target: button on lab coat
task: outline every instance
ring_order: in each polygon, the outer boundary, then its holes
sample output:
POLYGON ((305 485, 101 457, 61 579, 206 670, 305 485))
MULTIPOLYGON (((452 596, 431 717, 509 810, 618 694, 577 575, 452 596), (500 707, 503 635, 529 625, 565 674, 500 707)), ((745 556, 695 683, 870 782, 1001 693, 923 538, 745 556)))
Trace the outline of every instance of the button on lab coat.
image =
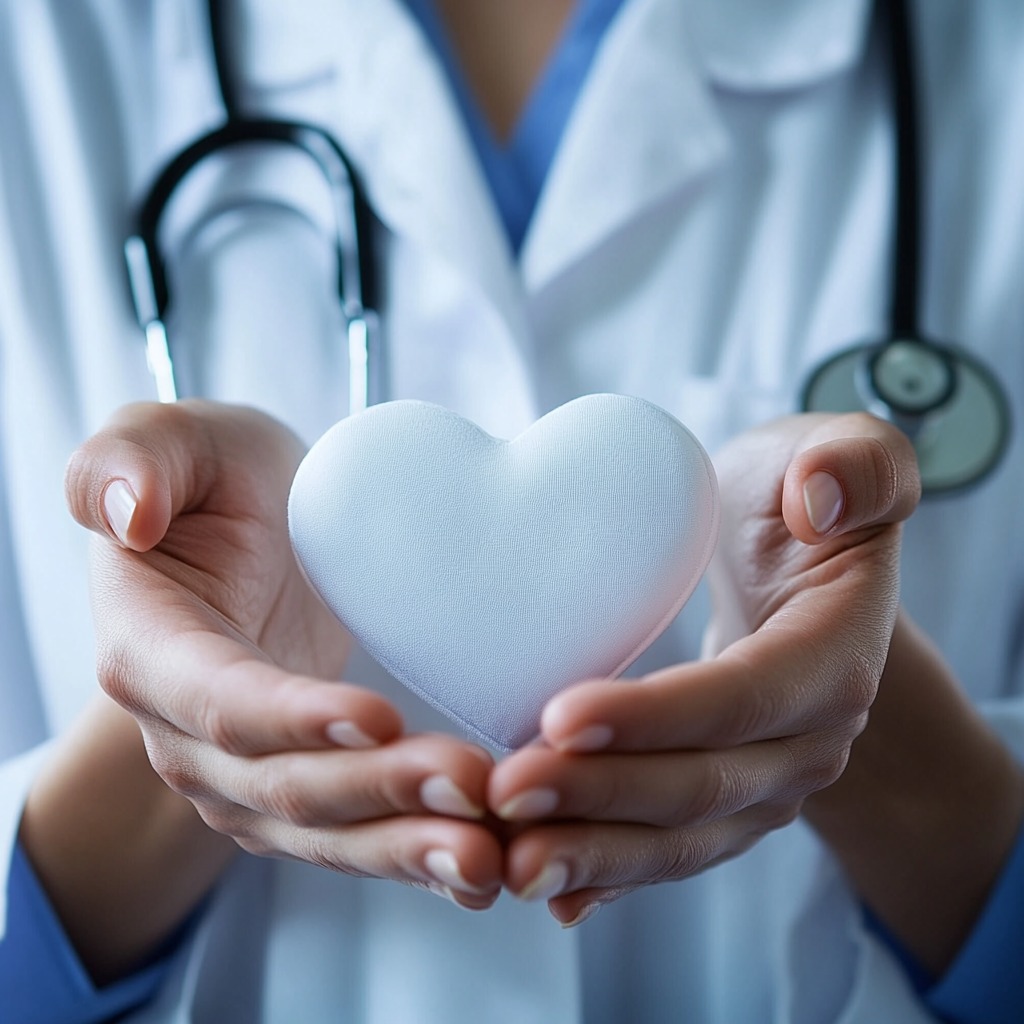
MULTIPOLYGON (((446 404, 500 436, 512 436, 545 411, 583 392, 614 391, 647 397, 683 420, 711 450, 738 431, 794 408, 802 376, 824 355, 885 330, 892 225, 892 142, 885 73, 864 1, 629 0, 610 29, 576 105, 518 262, 512 258, 440 66, 399 0, 338 0, 292 5, 246 0, 235 10, 235 62, 245 104, 261 113, 316 119, 338 134, 362 173, 379 223, 389 394, 446 404)), ((712 872, 627 896, 579 929, 562 933, 543 909, 503 898, 491 912, 471 916, 423 892, 244 856, 225 879, 144 1020, 251 1021, 759 1022, 868 1024, 930 1020, 887 950, 862 927, 857 901, 828 853, 799 821, 712 872)), ((128 0, 10 0, 0 5, 0 699, 0 868, 13 840, 22 801, 50 737, 68 725, 95 687, 87 589, 87 539, 65 513, 60 480, 68 453, 122 402, 153 396, 119 261, 132 201, 169 153, 220 118, 200 3, 137 4, 128 0)), ((175 202, 166 229, 177 296, 170 320, 184 377, 196 392, 265 407, 311 441, 345 411, 346 375, 325 241, 322 187, 299 155, 268 153, 206 168, 175 202)), ((927 125, 925 328, 989 360, 1012 389, 1018 423, 1024 370, 1024 190, 1024 19, 1013 1, 931 0, 915 5, 927 125)), ((1024 752, 1020 441, 996 477, 976 491, 924 507, 906 531, 905 603, 937 640, 967 688, 1018 753, 1024 752)), ((707 604, 701 592, 642 662, 642 669, 696 656, 707 604)), ((347 675, 393 695, 414 727, 450 728, 358 654, 347 675)))

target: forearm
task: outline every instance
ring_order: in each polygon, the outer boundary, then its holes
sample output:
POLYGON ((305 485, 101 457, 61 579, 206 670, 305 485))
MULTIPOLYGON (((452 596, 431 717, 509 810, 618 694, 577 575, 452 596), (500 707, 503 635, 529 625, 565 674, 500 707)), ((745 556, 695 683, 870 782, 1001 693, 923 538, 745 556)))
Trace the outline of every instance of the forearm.
POLYGON ((100 696, 63 740, 29 795, 21 824, 20 840, 83 963, 97 985, 118 977, 141 965, 186 920, 235 853, 235 844, 208 829, 188 801, 169 790, 150 767, 136 721, 106 698, 100 696))
POLYGON ((963 694, 944 662, 920 631, 901 614, 867 728, 854 744, 848 766, 840 781, 806 801, 804 815, 836 853, 867 906, 923 966, 938 975, 948 965, 966 937, 1014 841, 1024 815, 1024 773, 963 694))

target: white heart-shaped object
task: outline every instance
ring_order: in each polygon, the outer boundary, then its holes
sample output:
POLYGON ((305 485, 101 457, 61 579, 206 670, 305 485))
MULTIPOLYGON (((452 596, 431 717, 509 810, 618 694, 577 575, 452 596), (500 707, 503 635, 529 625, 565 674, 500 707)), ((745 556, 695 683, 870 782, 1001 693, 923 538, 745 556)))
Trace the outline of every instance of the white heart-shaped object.
POLYGON ((337 424, 310 450, 296 474, 288 505, 293 548, 311 584, 367 651, 393 675, 432 704, 499 748, 514 749, 536 736, 544 703, 574 681, 618 675, 663 631, 694 590, 710 560, 719 528, 717 483, 709 457, 690 432, 662 409, 639 399, 605 394, 582 397, 550 412, 513 441, 498 440, 450 410, 421 402, 399 401, 374 406, 337 424))

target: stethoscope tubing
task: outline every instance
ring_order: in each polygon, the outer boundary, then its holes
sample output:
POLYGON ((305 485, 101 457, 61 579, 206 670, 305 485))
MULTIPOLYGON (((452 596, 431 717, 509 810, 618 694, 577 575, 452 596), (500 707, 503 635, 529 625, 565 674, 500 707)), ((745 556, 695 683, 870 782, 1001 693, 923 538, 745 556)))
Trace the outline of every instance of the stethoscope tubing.
MULTIPOLYGON (((875 14, 886 49, 894 130, 894 227, 888 335, 840 351, 810 372, 799 399, 803 411, 847 411, 835 407, 835 395, 847 395, 850 385, 835 375, 855 374, 857 406, 898 424, 914 441, 928 428, 933 435, 946 411, 966 393, 959 385, 966 372, 987 416, 998 424, 972 464, 982 468, 954 487, 930 486, 922 467, 926 493, 962 489, 985 477, 1001 460, 1010 436, 1010 404, 996 375, 965 351, 927 338, 919 323, 923 240, 921 142, 916 62, 907 0, 877 0, 875 14), (920 380, 934 380, 937 372, 949 378, 935 390, 934 401, 918 406, 920 380), (893 363, 892 354, 898 352, 913 371, 904 378, 878 370, 893 363)), ((175 401, 179 395, 166 317, 173 300, 159 240, 162 218, 180 184, 195 167, 212 155, 247 145, 272 144, 290 146, 311 156, 330 186, 335 219, 338 298, 346 318, 351 412, 371 403, 371 367, 379 362, 379 292, 374 242, 374 216, 358 173, 339 142, 326 129, 310 123, 246 116, 241 108, 235 76, 231 74, 225 5, 219 0, 207 0, 214 68, 225 114, 225 123, 186 146, 163 167, 139 207, 136 230, 124 245, 135 311, 146 338, 147 355, 162 401, 175 401)))

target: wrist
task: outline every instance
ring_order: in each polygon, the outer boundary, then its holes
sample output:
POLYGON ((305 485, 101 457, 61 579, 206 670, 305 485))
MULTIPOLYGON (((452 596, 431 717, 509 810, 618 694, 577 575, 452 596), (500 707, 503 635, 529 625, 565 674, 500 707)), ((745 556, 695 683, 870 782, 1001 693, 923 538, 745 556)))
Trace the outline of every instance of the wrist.
POLYGON ((20 841, 69 938, 97 985, 129 972, 150 957, 189 916, 237 851, 233 843, 207 829, 192 804, 168 788, 150 766, 139 730, 133 718, 105 697, 98 698, 59 744, 29 794, 21 820, 20 841))
POLYGON ((804 815, 841 861, 864 902, 923 965, 936 975, 946 967, 970 930, 1014 842, 1024 816, 1024 773, 976 711, 928 640, 901 613, 878 694, 866 729, 853 745, 847 770, 835 785, 806 801, 804 815))

